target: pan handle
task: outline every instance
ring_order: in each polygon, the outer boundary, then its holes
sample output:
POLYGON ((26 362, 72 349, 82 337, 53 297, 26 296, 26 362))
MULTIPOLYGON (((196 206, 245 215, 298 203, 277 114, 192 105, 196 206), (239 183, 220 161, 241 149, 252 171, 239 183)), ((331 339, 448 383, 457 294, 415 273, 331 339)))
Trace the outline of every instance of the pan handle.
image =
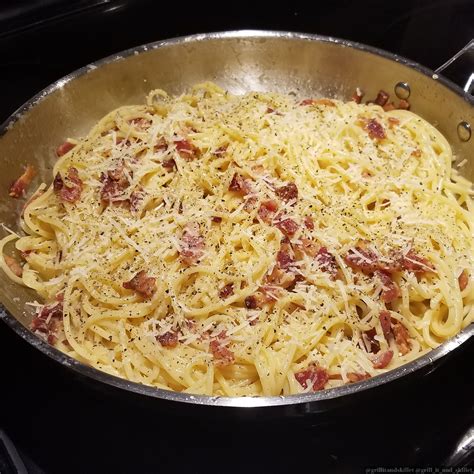
MULTIPOLYGON (((438 74, 442 72, 449 67, 459 58, 465 55, 474 54, 474 38, 470 42, 459 51, 443 64, 435 70, 435 73, 438 74)), ((474 72, 471 73, 462 89, 468 94, 474 95, 474 72)))

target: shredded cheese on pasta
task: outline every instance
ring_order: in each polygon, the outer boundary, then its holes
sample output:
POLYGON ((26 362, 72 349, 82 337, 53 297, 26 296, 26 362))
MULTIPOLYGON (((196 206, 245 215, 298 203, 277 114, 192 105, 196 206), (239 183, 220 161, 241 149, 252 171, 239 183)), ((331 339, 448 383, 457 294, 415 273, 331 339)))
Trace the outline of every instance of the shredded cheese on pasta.
POLYGON ((21 223, 25 236, 8 235, 1 242, 1 249, 11 254, 12 242, 25 259, 21 277, 14 275, 3 258, 0 265, 12 279, 35 290, 46 304, 38 309, 40 333, 66 353, 91 366, 128 380, 171 390, 220 396, 283 395, 336 386, 374 376, 413 360, 448 339, 473 321, 473 208, 471 184, 454 169, 451 147, 439 131, 415 114, 405 110, 384 111, 380 106, 330 100, 301 102, 290 95, 253 92, 237 97, 207 82, 176 98, 158 89, 149 94, 146 105, 119 107, 100 120, 85 138, 71 141, 75 146, 54 164, 55 185, 45 186, 25 208, 21 223), (60 317, 49 309, 61 305, 60 317), (78 179, 68 173, 75 168, 78 179))

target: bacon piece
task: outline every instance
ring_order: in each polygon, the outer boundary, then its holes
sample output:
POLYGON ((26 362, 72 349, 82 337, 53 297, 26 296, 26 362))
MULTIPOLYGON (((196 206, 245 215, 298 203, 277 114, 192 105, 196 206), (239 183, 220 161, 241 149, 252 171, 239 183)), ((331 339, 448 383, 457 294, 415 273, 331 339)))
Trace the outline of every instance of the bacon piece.
POLYGON ((400 261, 401 268, 415 273, 421 273, 430 272, 434 270, 434 266, 430 263, 428 259, 418 255, 411 249, 405 254, 401 256, 400 261))
POLYGON ((375 98, 374 103, 380 106, 384 106, 387 102, 389 98, 389 94, 386 92, 382 90, 380 90, 377 95, 376 100, 375 98))
POLYGON ((372 273, 376 271, 379 267, 378 256, 372 251, 358 246, 353 249, 350 249, 344 258, 344 260, 352 269, 356 270, 360 270, 365 273, 372 273))
POLYGON ((154 146, 154 149, 153 149, 155 153, 158 152, 166 151, 168 148, 168 144, 165 138, 164 137, 160 137, 160 138, 154 146))
POLYGON ((234 363, 235 359, 234 353, 223 343, 222 339, 226 339, 226 334, 223 330, 217 337, 216 339, 211 340, 209 346, 214 358, 214 364, 217 366, 222 367, 230 365, 234 363))
POLYGON ((339 270, 335 257, 328 251, 326 247, 321 247, 318 251, 316 258, 317 261, 321 270, 325 272, 330 274, 332 279, 335 279, 338 274, 339 270))
POLYGON ((391 319, 390 312, 385 310, 382 310, 379 315, 379 319, 384 336, 387 341, 388 341, 390 336, 392 332, 391 319))
POLYGON ((418 158, 422 156, 422 154, 421 150, 417 149, 416 149, 410 153, 410 156, 414 156, 414 157, 418 158))
POLYGON ((320 247, 318 244, 307 238, 302 238, 301 241, 301 247, 303 252, 309 256, 313 258, 317 256, 320 249, 320 247))
POLYGON ((275 192, 284 202, 288 202, 294 200, 298 198, 298 189, 295 183, 290 183, 286 185, 276 189, 275 192))
POLYGON ((377 354, 372 356, 371 359, 373 366, 377 369, 381 369, 386 368, 391 361, 393 357, 393 353, 392 349, 387 351, 381 352, 377 354))
POLYGON ((64 155, 74 148, 76 146, 75 144, 68 141, 66 141, 57 147, 56 152, 57 157, 60 157, 64 155))
POLYGON ((123 193, 130 183, 124 171, 124 165, 123 163, 116 168, 108 170, 106 174, 102 172, 100 180, 104 183, 100 192, 101 200, 106 203, 110 203, 119 201, 121 202, 125 200, 122 197, 123 193))
POLYGON ((407 354, 411 350, 411 346, 409 342, 409 335, 408 331, 404 325, 401 322, 397 321, 393 324, 392 328, 395 339, 399 352, 403 355, 407 354))
POLYGON ((186 265, 193 265, 201 258, 204 253, 205 242, 203 237, 200 233, 200 229, 198 224, 194 222, 190 222, 184 227, 181 239, 181 247, 180 254, 182 262, 186 265))
POLYGON ((250 193, 252 189, 250 180, 246 179, 241 175, 236 172, 233 177, 229 186, 229 190, 240 194, 244 196, 250 193))
POLYGON ((458 280, 460 291, 463 291, 467 286, 469 282, 469 274, 467 270, 463 270, 461 274, 459 275, 458 280))
POLYGON ((272 221, 273 217, 278 210, 278 203, 274 200, 267 200, 262 202, 258 210, 258 214, 262 221, 268 224, 272 221))
POLYGON ((141 203, 143 200, 146 194, 144 190, 140 188, 138 188, 132 192, 129 199, 130 209, 133 212, 137 212, 140 208, 141 203))
POLYGON ((162 161, 162 165, 166 170, 170 172, 176 169, 176 163, 174 159, 170 158, 162 161))
POLYGON ((245 307, 248 309, 257 309, 258 305, 258 303, 257 298, 253 295, 249 295, 251 296, 247 296, 244 301, 245 307))
POLYGON ((280 250, 278 251, 276 259, 278 264, 279 268, 286 269, 290 267, 294 266, 295 262, 294 258, 291 255, 291 248, 289 244, 282 244, 280 250))
POLYGON ((32 321, 30 325, 31 330, 46 339, 48 343, 53 344, 56 340, 56 335, 59 323, 63 315, 63 301, 59 301, 56 303, 42 306, 42 308, 32 321))
MULTIPOLYGON (((388 112, 389 111, 395 110, 396 108, 395 104, 392 102, 388 102, 390 103, 386 103, 383 107, 384 111, 388 112)), ((393 128, 390 126, 389 124, 389 128, 393 128)))
POLYGON ((407 100, 403 99, 401 99, 398 106, 398 109, 407 110, 409 110, 411 106, 410 107, 410 103, 407 100))
POLYGON ((169 331, 157 337, 158 342, 164 347, 167 347, 172 348, 177 346, 178 342, 178 333, 174 331, 169 331))
POLYGON ((376 120, 377 119, 372 118, 365 123, 364 128, 368 133, 370 138, 373 139, 381 140, 387 137, 386 136, 383 126, 376 120))
POLYGON ((221 223, 222 221, 222 217, 217 216, 214 216, 211 218, 212 222, 218 223, 221 223))
POLYGON ((5 261, 5 262, 9 268, 17 277, 21 277, 23 272, 22 266, 19 263, 16 259, 10 256, 4 254, 3 256, 5 261))
POLYGON ((301 386, 306 389, 310 385, 313 391, 322 390, 328 381, 329 377, 327 370, 318 366, 312 365, 306 369, 295 373, 295 377, 301 386))
POLYGON ((366 346, 366 350, 371 353, 378 353, 380 350, 380 346, 379 342, 374 338, 377 334, 375 328, 373 328, 363 333, 363 337, 364 345, 366 346))
POLYGON ((26 169, 20 177, 15 181, 11 184, 9 191, 9 196, 15 198, 19 198, 24 196, 26 190, 35 176, 36 176, 36 172, 35 168, 31 165, 27 165, 26 169))
POLYGON ((73 167, 69 167, 66 179, 66 183, 58 172, 53 182, 53 187, 54 191, 59 195, 60 200, 68 202, 73 203, 79 200, 81 195, 83 184, 82 180, 79 177, 77 169, 73 167))
POLYGON ((393 117, 388 117, 389 127, 391 129, 395 126, 399 125, 400 123, 400 122, 397 118, 393 117))
POLYGON ((293 220, 290 218, 286 218, 276 223, 275 226, 285 235, 290 237, 294 235, 298 229, 299 227, 297 223, 293 220))
MULTIPOLYGON (((289 289, 295 285, 297 278, 301 275, 296 275, 292 273, 286 271, 277 266, 272 269, 272 272, 266 276, 266 281, 271 284, 269 287, 264 289, 263 292, 266 293, 270 292, 275 293, 280 288, 289 289)), ((274 300, 278 298, 273 298, 274 300)))
POLYGON ((176 140, 175 139, 174 143, 179 154, 183 159, 187 161, 191 161, 197 157, 198 150, 190 141, 186 139, 176 140))
POLYGON ((397 283, 393 280, 391 276, 387 271, 377 270, 374 274, 379 278, 383 285, 381 295, 382 300, 386 303, 390 303, 396 299, 400 296, 400 289, 397 283))
POLYGON ((358 104, 360 104, 364 95, 364 93, 358 88, 357 87, 350 99, 358 104))
POLYGON ((312 217, 310 216, 305 216, 303 220, 305 227, 310 230, 314 230, 314 222, 312 217))
POLYGON ((301 104, 299 105, 322 105, 334 107, 337 105, 331 100, 326 98, 322 98, 320 99, 305 99, 299 103, 301 104))
POLYGON ((227 284, 219 290, 219 296, 221 299, 225 299, 230 296, 233 295, 234 292, 233 285, 232 283, 229 283, 227 284))
POLYGON ((156 291, 156 278, 147 276, 146 271, 140 270, 129 282, 124 282, 122 286, 126 289, 130 289, 138 293, 144 297, 147 298, 151 297, 156 291))
POLYGON ((346 374, 348 379, 350 383, 354 383, 365 380, 371 378, 371 375, 366 372, 362 373, 352 372, 350 372, 346 374))
POLYGON ((228 147, 228 145, 223 145, 215 150, 213 154, 217 156, 221 156, 224 155, 228 147))

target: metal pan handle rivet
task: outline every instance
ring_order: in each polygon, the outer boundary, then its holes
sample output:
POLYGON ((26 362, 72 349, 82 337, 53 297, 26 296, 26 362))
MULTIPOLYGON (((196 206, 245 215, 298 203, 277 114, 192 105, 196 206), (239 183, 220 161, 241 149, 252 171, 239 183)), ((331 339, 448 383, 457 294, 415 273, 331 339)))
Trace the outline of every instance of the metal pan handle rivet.
POLYGON ((459 137, 461 141, 466 142, 470 140, 472 133, 471 127, 469 123, 465 121, 462 121, 458 124, 457 129, 458 137, 459 137))
POLYGON ((395 93, 399 99, 407 99, 410 97, 411 91, 409 84, 405 82, 399 82, 395 85, 394 89, 395 93))

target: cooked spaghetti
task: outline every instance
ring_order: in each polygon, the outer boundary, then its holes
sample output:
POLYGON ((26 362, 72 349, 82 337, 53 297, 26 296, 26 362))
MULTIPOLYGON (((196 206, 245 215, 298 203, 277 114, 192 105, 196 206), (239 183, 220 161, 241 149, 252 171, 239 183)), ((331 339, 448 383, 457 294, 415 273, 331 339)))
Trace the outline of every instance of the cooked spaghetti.
POLYGON ((474 216, 471 184, 452 167, 453 156, 449 143, 432 125, 408 110, 385 110, 379 105, 325 99, 300 101, 290 95, 254 92, 237 97, 208 82, 179 97, 170 97, 162 90, 150 92, 146 104, 115 109, 96 124, 87 136, 61 145, 52 185, 41 184, 26 206, 20 222, 25 235, 10 234, 1 241, 3 270, 14 280, 35 290, 44 302, 39 304, 31 329, 64 352, 93 367, 128 380, 175 391, 222 396, 283 395, 327 388, 372 377, 415 359, 451 337, 473 321, 474 284, 471 280, 474 250, 473 231, 474 216))

